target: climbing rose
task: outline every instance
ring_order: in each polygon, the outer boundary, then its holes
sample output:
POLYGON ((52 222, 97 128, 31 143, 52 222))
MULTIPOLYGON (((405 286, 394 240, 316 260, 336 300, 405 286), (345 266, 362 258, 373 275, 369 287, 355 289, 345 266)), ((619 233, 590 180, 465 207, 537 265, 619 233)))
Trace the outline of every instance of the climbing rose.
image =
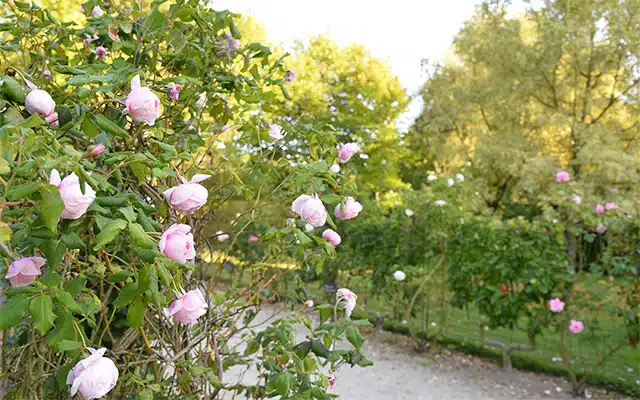
POLYGON ((137 122, 145 122, 149 125, 154 125, 156 119, 160 114, 160 99, 147 87, 142 87, 140 81, 139 75, 136 75, 131 81, 131 90, 125 102, 126 109, 122 113, 131 115, 132 119, 137 122))
POLYGON ((168 84, 167 83, 167 87, 170 91, 170 96, 169 94, 170 99, 174 101, 178 101, 179 99, 179 95, 181 91, 183 88, 183 86, 172 82, 168 84))
POLYGON ((99 39, 98 35, 96 34, 93 35, 93 37, 89 35, 85 34, 85 38, 83 41, 85 45, 89 45, 90 43, 99 39))
POLYGON ((52 78, 52 74, 50 70, 47 69, 43 71, 42 74, 46 79, 50 79, 52 78))
POLYGON ((607 229, 601 224, 600 224, 598 225, 597 225, 595 230, 596 230, 597 233, 602 234, 606 233, 607 229))
POLYGON ((108 53, 107 49, 105 47, 101 46, 97 46, 95 50, 92 51, 97 57, 103 59, 108 53))
POLYGON ((190 225, 182 224, 173 224, 163 233, 158 245, 160 252, 166 255, 170 259, 182 263, 195 258, 196 254, 193 239, 193 234, 189 233, 191 229, 190 225))
POLYGON ((204 107, 206 100, 206 94, 203 92, 198 95, 198 99, 195 104, 196 109, 200 109, 204 107))
POLYGON ((41 89, 36 89, 29 92, 25 98, 25 107, 29 114, 34 115, 36 114, 44 118, 45 118, 54 113, 55 107, 56 106, 55 102, 49 94, 49 93, 41 89))
POLYGON ((268 133, 271 138, 275 140, 277 140, 282 139, 284 135, 283 135, 281 126, 280 126, 276 124, 272 124, 269 128, 268 133))
POLYGON ((344 302, 345 304, 344 309, 345 307, 345 315, 349 318, 355 308, 357 299, 357 295, 348 289, 346 288, 339 288, 336 293, 336 297, 338 302, 344 302))
POLYGON ((217 231, 216 233, 217 239, 219 242, 223 242, 227 241, 230 237, 230 236, 222 231, 217 231))
POLYGON ((597 204, 595 208, 595 212, 600 215, 604 213, 605 211, 605 209, 603 205, 601 204, 597 204))
POLYGON ((228 54, 232 53, 236 51, 240 48, 241 42, 237 39, 233 38, 233 36, 227 32, 226 32, 222 35, 222 39, 219 43, 228 54))
POLYGON ((550 311, 555 313, 562 312, 564 309, 565 303, 558 298, 554 298, 554 299, 549 300, 549 307, 550 311))
POLYGON ((576 195, 572 197, 572 201, 576 204, 579 205, 582 203, 582 200, 580 196, 576 195))
POLYGON ((408 217, 412 217, 414 215, 414 211, 410 209, 406 209, 405 212, 406 216, 408 217))
POLYGON ((458 173, 457 175, 456 173, 456 180, 460 182, 464 182, 465 178, 463 174, 462 173, 458 173))
POLYGON ((569 172, 564 171, 560 171, 556 173, 556 182, 566 182, 570 180, 570 176, 569 172))
POLYGON ((250 243, 258 242, 259 241, 259 237, 253 234, 251 234, 248 240, 249 244, 250 243))
POLYGON ((172 208, 184 215, 188 215, 191 214, 202 207, 207 202, 208 196, 208 190, 198 182, 208 179, 211 175, 203 174, 195 174, 189 182, 187 180, 181 177, 183 183, 179 185, 166 190, 164 193, 165 198, 172 208))
POLYGON ((343 220, 347 220, 355 218, 363 209, 362 205, 358 202, 352 197, 345 197, 345 201, 344 204, 338 204, 334 210, 334 214, 338 219, 343 220))
POLYGON ((103 11, 100 7, 96 5, 92 10, 91 12, 91 16, 94 17, 98 18, 102 16, 103 15, 103 11))
POLYGON ((618 209, 619 207, 617 203, 613 202, 607 202, 604 206, 605 210, 609 210, 618 209))
POLYGON ((360 146, 356 143, 352 143, 342 144, 338 151, 338 161, 341 163, 345 163, 349 161, 357 152, 361 150, 360 146))
POLYGON ((62 179, 58 171, 54 169, 51 171, 49 183, 58 187, 59 192, 64 204, 64 208, 60 216, 63 219, 70 219, 74 220, 79 218, 85 213, 96 197, 96 193, 86 182, 84 188, 84 194, 81 190, 79 179, 74 172, 62 179))
POLYGON ((569 331, 575 334, 581 333, 583 331, 584 327, 584 326, 583 322, 575 320, 571 320, 570 323, 569 327, 569 331))
POLYGON ((314 305, 314 301, 312 300, 308 300, 303 303, 309 308, 312 308, 314 305))
POLYGON ((433 174, 429 174, 431 175, 428 175, 427 180, 430 182, 437 180, 437 176, 433 174))
POLYGON ((284 75, 284 81, 288 83, 294 82, 296 78, 296 75, 295 71, 291 70, 287 70, 284 75))
POLYGON ((336 376, 332 373, 331 373, 328 378, 328 383, 329 389, 333 389, 335 386, 337 380, 336 376))
POLYGON ((397 281, 404 281, 406 278, 406 274, 402 271, 398 270, 393 273, 393 278, 397 281))
POLYGON ((105 149, 105 148, 104 144, 99 144, 93 148, 90 153, 93 157, 96 157, 100 155, 105 149))
POLYGON ((452 187, 455 183, 454 179, 453 178, 449 178, 447 181, 447 185, 450 187, 452 187))
POLYGON ((69 371, 66 381, 66 385, 71 385, 70 392, 72 397, 79 391, 85 400, 97 399, 104 396, 115 387, 118 379, 119 373, 117 368, 113 361, 103 356, 106 350, 104 347, 98 350, 91 348, 86 348, 92 355, 80 361, 69 371))
POLYGON ((314 226, 308 223, 307 222, 304 226, 304 228, 305 232, 309 233, 313 231, 314 230, 314 226))
POLYGON ((332 167, 331 165, 330 169, 333 173, 337 174, 339 173, 341 169, 339 165, 337 164, 332 164, 332 167))
POLYGON ((326 222, 327 216, 327 212, 322 202, 317 195, 311 196, 305 195, 301 195, 292 202, 291 210, 296 213, 306 222, 316 227, 323 226, 326 222))
POLYGON ((165 308, 165 312, 167 316, 173 316, 175 320, 184 325, 192 324, 200 317, 206 313, 207 307, 206 301, 200 289, 195 289, 182 294, 182 296, 172 302, 169 308, 165 308))
POLYGON ((328 229, 323 232, 322 237, 335 247, 339 245, 341 242, 341 238, 339 234, 333 230, 332 229, 328 229))
POLYGON ((11 263, 5 277, 7 279, 15 286, 24 286, 34 281, 38 275, 41 275, 41 268, 46 262, 44 258, 40 257, 27 257, 15 261, 11 263))

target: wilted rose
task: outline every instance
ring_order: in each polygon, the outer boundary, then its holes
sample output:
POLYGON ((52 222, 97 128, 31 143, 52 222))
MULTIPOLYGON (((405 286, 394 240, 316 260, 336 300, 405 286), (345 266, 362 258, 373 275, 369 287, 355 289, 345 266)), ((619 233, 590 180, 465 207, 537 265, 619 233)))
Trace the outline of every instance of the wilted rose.
POLYGON ((36 89, 31 91, 26 95, 25 100, 25 107, 29 114, 34 115, 38 115, 45 118, 54 113, 56 105, 49 93, 41 89, 36 89))
POLYGON ((269 128, 268 133, 271 138, 275 140, 278 140, 283 138, 284 137, 281 126, 276 124, 272 124, 269 128))

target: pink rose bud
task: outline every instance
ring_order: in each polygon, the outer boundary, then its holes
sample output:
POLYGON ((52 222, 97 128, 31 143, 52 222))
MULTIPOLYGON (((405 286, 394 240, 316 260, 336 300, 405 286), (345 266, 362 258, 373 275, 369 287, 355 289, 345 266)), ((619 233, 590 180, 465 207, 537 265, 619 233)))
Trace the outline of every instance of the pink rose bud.
POLYGON ((305 195, 301 195, 292 203, 291 210, 299 215, 306 222, 316 227, 323 226, 326 222, 327 216, 327 212, 322 202, 317 195, 311 196, 305 195))
POLYGON ((284 135, 283 135, 281 126, 280 126, 276 124, 272 124, 269 129, 268 132, 269 135, 272 139, 277 140, 282 139, 284 135))
POLYGON ((106 350, 104 347, 98 350, 91 348, 86 348, 92 355, 80 361, 69 371, 66 381, 66 385, 71 385, 70 392, 72 397, 79 391, 85 400, 102 398, 104 396, 116 386, 119 375, 118 369, 112 360, 103 356, 106 350))
POLYGON ((180 92, 183 88, 183 86, 172 82, 168 84, 167 83, 167 87, 170 91, 169 98, 174 101, 178 101, 180 92))
POLYGON ((599 224, 595 229, 597 233, 602 234, 606 233, 607 229, 601 224, 599 224))
POLYGON ((50 79, 52 78, 52 74, 50 70, 47 69, 42 72, 43 77, 47 78, 45 79, 50 79))
POLYGON ((122 114, 129 114, 135 122, 145 122, 149 125, 154 125, 156 119, 160 114, 160 99, 147 87, 142 87, 140 83, 140 78, 137 74, 131 81, 131 90, 125 102, 126 107, 122 114))
POLYGON ((221 43, 222 46, 225 51, 230 54, 238 50, 239 49, 241 44, 239 40, 235 39, 232 35, 227 32, 226 31, 223 35, 221 43))
POLYGON ((230 236, 222 231, 217 231, 216 233, 217 239, 219 242, 223 242, 227 241, 230 237, 230 236))
POLYGON ((288 83, 294 82, 296 78, 296 75, 295 71, 291 70, 287 70, 284 75, 284 81, 288 83))
POLYGON ((346 316, 349 317, 351 316, 352 312, 355 308, 357 299, 357 295, 348 289, 346 288, 339 288, 336 293, 336 298, 339 303, 344 303, 345 313, 346 316))
POLYGON ((196 174, 188 183, 183 178, 183 184, 171 188, 165 191, 164 194, 165 198, 171 207, 182 214, 187 215, 191 214, 202 207, 207 202, 208 196, 208 192, 205 187, 198 183, 209 178, 211 175, 201 174, 196 174))
POLYGON ((90 153, 93 157, 96 157, 100 155, 105 149, 105 148, 104 144, 99 144, 93 148, 90 153))
POLYGON ((562 312, 564 309, 565 303, 558 298, 554 298, 549 301, 549 307, 550 311, 555 313, 562 312))
POLYGON ((617 203, 613 202, 607 202, 604 207, 606 211, 611 210, 618 209, 619 207, 617 203))
POLYGON ((334 246, 334 247, 338 246, 341 242, 341 238, 339 234, 333 230, 332 229, 328 229, 323 232, 322 237, 334 246))
POLYGON ((102 46, 97 46, 95 50, 91 51, 99 58, 103 58, 108 54, 108 50, 104 47, 102 46))
POLYGON ((349 161, 355 154, 361 150, 360 146, 356 143, 349 143, 341 145, 338 151, 338 161, 341 163, 345 163, 349 161))
POLYGON ((352 219, 358 216, 359 212, 361 212, 363 208, 361 204, 352 197, 345 197, 344 204, 338 204, 334 210, 334 214, 338 219, 343 220, 347 220, 352 219))
POLYGON ((190 225, 182 224, 172 224, 162 235, 158 245, 160 252, 166 255, 170 259, 177 262, 182 263, 186 262, 188 260, 193 260, 196 256, 193 238, 193 234, 189 233, 191 229, 190 225))
POLYGON ((329 389, 333 389, 334 388, 337 381, 337 380, 336 376, 332 373, 331 373, 328 378, 328 383, 329 389))
POLYGON ((165 309, 166 316, 173 316, 175 320, 184 325, 188 325, 193 323, 200 317, 206 314, 207 304, 205 299, 199 288, 185 293, 179 298, 175 300, 171 303, 170 307, 165 309))
POLYGON ((58 171, 53 169, 50 175, 50 179, 49 183, 58 187, 62 199, 64 203, 64 208, 60 216, 63 219, 70 219, 74 220, 79 218, 85 213, 96 197, 96 192, 90 186, 85 183, 84 190, 84 194, 81 189, 79 179, 74 172, 62 179, 58 171))
POLYGON ((85 38, 83 42, 84 42, 85 45, 89 45, 92 42, 96 40, 99 38, 97 34, 94 34, 93 37, 89 35, 85 34, 85 38))
POLYGON ((576 204, 579 205, 582 203, 582 200, 580 196, 576 195, 572 197, 572 201, 576 204))
POLYGON ((604 213, 605 211, 605 207, 601 204, 597 204, 595 208, 595 210, 596 214, 600 215, 604 213))
POLYGON ((312 300, 308 300, 304 302, 304 306, 305 304, 308 308, 312 308, 314 305, 314 301, 312 300))
POLYGON ((566 182, 570 180, 570 176, 569 172, 564 171, 560 171, 556 173, 556 182, 566 182))
POLYGON ((103 15, 103 11, 100 7, 96 5, 92 10, 90 15, 93 17, 99 18, 100 17, 103 15))
POLYGON ((206 102, 206 94, 204 93, 200 93, 198 96, 198 100, 196 101, 195 106, 198 109, 202 109, 204 106, 206 102))
POLYGON ((54 112, 56 104, 50 95, 45 91, 40 89, 36 89, 29 92, 25 98, 25 107, 29 114, 34 115, 38 115, 45 118, 54 112))
POLYGON ((248 240, 249 243, 254 243, 259 241, 259 237, 255 235, 251 234, 248 240))
POLYGON ((577 334, 582 332, 584 328, 584 326, 583 322, 575 320, 571 320, 570 323, 569 327, 569 331, 572 333, 577 334))
POLYGON ((27 257, 14 261, 10 265, 5 278, 9 280, 13 286, 24 286, 34 281, 38 275, 41 275, 41 268, 46 262, 44 258, 40 257, 27 257))
POLYGON ((51 125, 49 126, 56 127, 59 125, 58 120, 58 113, 56 112, 52 112, 52 113, 45 117, 45 121, 51 125))

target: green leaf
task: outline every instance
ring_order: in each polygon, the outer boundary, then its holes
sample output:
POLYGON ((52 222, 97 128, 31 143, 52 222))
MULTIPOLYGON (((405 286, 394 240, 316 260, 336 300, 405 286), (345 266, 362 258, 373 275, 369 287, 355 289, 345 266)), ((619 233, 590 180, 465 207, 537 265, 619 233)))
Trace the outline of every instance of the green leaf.
POLYGON ((58 290, 54 293, 58 303, 66 307, 70 311, 76 314, 82 314, 82 310, 71 294, 65 291, 58 290))
POLYGON ((117 297, 113 302, 113 306, 117 308, 121 308, 126 306, 132 302, 138 293, 138 286, 137 282, 133 282, 128 284, 123 288, 121 290, 117 297))
POLYGON ((327 321, 330 317, 334 311, 334 307, 331 305, 327 304, 323 304, 316 307, 320 313, 320 321, 323 322, 327 321))
POLYGON ((213 373, 209 373, 208 375, 209 383, 215 388, 219 389, 223 388, 223 385, 217 376, 213 373))
POLYGON ((117 283, 125 281, 128 278, 133 276, 133 273, 130 272, 125 270, 123 270, 107 277, 106 281, 110 283, 117 283))
POLYGON ((83 120, 81 125, 81 129, 88 137, 93 138, 97 136, 98 135, 98 131, 96 126, 92 121, 88 114, 86 115, 83 120))
POLYGON ((252 339, 247 342, 247 346, 244 352, 245 357, 255 353, 259 350, 260 346, 260 344, 256 339, 252 339))
POLYGON ((101 248, 115 240, 119 235, 121 231, 127 227, 126 221, 120 219, 109 221, 106 225, 96 237, 96 245, 94 246, 94 250, 97 250, 101 248))
POLYGON ((48 287, 58 287, 62 281, 62 279, 63 279, 61 275, 52 270, 48 270, 40 279, 40 282, 47 286, 48 287))
POLYGON ((73 296, 77 296, 81 293, 84 288, 87 279, 83 275, 79 275, 74 278, 70 280, 65 281, 63 285, 64 290, 69 293, 73 296))
POLYGON ((53 311, 53 304, 51 298, 47 295, 43 294, 32 299, 29 305, 29 309, 35 328, 43 335, 45 334, 53 327, 56 316, 53 311))
POLYGON ((155 241, 147 234, 145 232, 143 228, 140 224, 136 223, 128 223, 128 230, 131 237, 136 244, 141 247, 150 249, 156 247, 155 241))
POLYGON ((0 158, 0 175, 5 175, 12 171, 9 163, 5 158, 1 157, 0 158))
POLYGON ((19 323, 25 315, 27 308, 28 296, 25 294, 19 294, 8 299, 6 303, 0 307, 0 329, 6 329, 19 323))
POLYGON ((21 200, 28 197, 34 193, 38 190, 38 183, 34 182, 29 182, 24 184, 10 187, 8 191, 6 192, 6 196, 7 200, 12 201, 16 201, 21 200))
POLYGON ((72 249, 83 249, 85 248, 85 244, 76 232, 70 232, 68 233, 64 233, 61 237, 63 242, 67 248, 72 249))
POLYGON ((42 199, 40 202, 40 209, 41 217, 47 227, 53 232, 57 232, 57 226, 60 215, 64 208, 64 203, 60 195, 60 193, 57 187, 53 185, 43 185, 40 189, 42 199))
POLYGON ((143 30, 142 34, 145 35, 158 29, 162 27, 164 22, 164 16, 159 10, 156 5, 146 17, 143 23, 143 30))
POLYGON ((49 240, 39 247, 45 255, 49 267, 55 269, 59 265, 63 258, 66 250, 66 246, 61 242, 53 240, 49 240))
POLYGON ((63 340, 72 340, 76 339, 76 335, 73 324, 74 319, 71 313, 67 310, 59 311, 58 317, 56 321, 55 328, 49 333, 48 338, 48 343, 54 350, 58 352, 63 351, 58 348, 59 343, 63 340))
POLYGON ((65 340, 61 340, 58 344, 58 350, 61 351, 68 351, 80 349, 82 347, 82 343, 75 341, 64 339, 65 340))
POLYGON ((320 196, 320 200, 325 203, 328 204, 337 204, 341 202, 344 197, 336 194, 325 194, 327 195, 320 196))
POLYGON ((145 181, 147 177, 146 171, 146 167, 144 163, 137 161, 136 161, 129 163, 128 166, 131 170, 136 178, 140 181, 145 181))
POLYGON ((128 207, 123 207, 119 209, 119 212, 126 218, 128 222, 134 222, 136 219, 136 214, 131 206, 126 206, 128 207))
POLYGON ((9 99, 20 104, 23 104, 25 95, 21 85, 18 81, 13 78, 9 76, 3 76, 1 80, 2 84, 2 90, 9 99))
POLYGON ((365 339, 364 338, 361 334, 359 330, 353 326, 348 326, 346 330, 346 336, 348 341, 355 347, 357 351, 360 351, 365 339))
POLYGON ((37 115, 33 115, 22 122, 18 125, 22 128, 31 128, 44 125, 45 121, 41 119, 39 115, 35 114, 37 115))
POLYGON ((95 115, 96 124, 103 130, 109 134, 120 137, 127 137, 129 136, 128 132, 114 122, 109 119, 101 114, 95 115))
POLYGON ((273 386, 279 395, 283 396, 287 396, 291 390, 292 380, 292 376, 288 373, 285 372, 277 376, 273 382, 273 386))
POLYGON ((141 297, 137 297, 133 302, 128 308, 127 314, 126 316, 127 320, 132 327, 136 328, 140 327, 144 325, 144 314, 146 305, 145 304, 141 297))

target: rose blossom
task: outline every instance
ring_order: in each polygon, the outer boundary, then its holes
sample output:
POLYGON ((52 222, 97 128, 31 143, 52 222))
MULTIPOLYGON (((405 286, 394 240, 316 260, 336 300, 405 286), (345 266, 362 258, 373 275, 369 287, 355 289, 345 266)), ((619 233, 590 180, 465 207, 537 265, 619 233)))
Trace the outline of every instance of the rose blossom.
POLYGON ((332 166, 330 168, 331 172, 337 174, 339 173, 341 169, 339 165, 337 164, 332 164, 332 166))
POLYGON ((570 180, 570 176, 569 172, 565 171, 560 171, 556 173, 556 182, 560 183, 561 182, 567 182, 570 180))
POLYGON ((175 320, 184 325, 188 325, 193 323, 200 317, 206 313, 207 307, 206 301, 200 289, 196 289, 183 293, 182 296, 172 302, 169 308, 165 308, 165 312, 167 316, 173 316, 175 320))
POLYGON ((116 386, 119 375, 118 369, 112 360, 103 356, 106 350, 104 347, 98 350, 91 348, 86 348, 92 355, 80 361, 69 371, 66 381, 66 385, 71 385, 70 392, 72 397, 79 391, 85 400, 97 399, 103 397, 116 386))
POLYGON ((355 308, 357 299, 357 295, 348 289, 346 288, 339 288, 336 293, 336 298, 339 303, 344 302, 345 313, 346 317, 350 317, 352 313, 355 308))
POLYGON ((249 243, 254 243, 259 241, 259 237, 253 234, 251 234, 248 240, 249 243))
POLYGON ((402 271, 398 270, 393 273, 393 278, 397 281, 404 281, 406 278, 406 274, 402 271))
POLYGON ((430 182, 437 180, 437 176, 433 174, 429 174, 431 175, 428 175, 427 180, 430 182))
POLYGON ((217 239, 219 242, 223 242, 227 241, 230 237, 230 236, 222 231, 217 231, 216 233, 217 239))
POLYGON ((274 140, 278 140, 283 138, 284 137, 281 126, 276 124, 272 124, 269 128, 268 133, 270 137, 274 140))
POLYGON ((306 222, 316 227, 323 226, 326 222, 327 216, 327 212, 322 202, 317 195, 311 196, 305 195, 301 195, 292 202, 291 210, 299 215, 306 222))
POLYGON ((304 302, 304 306, 305 304, 308 308, 312 308, 314 305, 314 301, 312 300, 308 300, 304 302))
POLYGON ((454 186, 455 182, 453 178, 449 178, 447 181, 447 185, 450 187, 454 186))
POLYGON ((96 193, 89 185, 85 183, 84 188, 84 194, 81 190, 79 179, 74 172, 62 179, 58 171, 54 169, 51 171, 49 183, 58 187, 59 192, 64 204, 64 208, 60 216, 63 219, 78 219, 85 213, 96 197, 96 193))
POLYGON ((341 238, 339 234, 333 230, 332 229, 328 229, 323 232, 322 237, 330 243, 334 247, 338 246, 341 242, 341 238))
POLYGON ((170 259, 182 263, 186 262, 188 260, 193 260, 196 256, 193 239, 193 234, 189 233, 191 229, 190 225, 182 224, 173 224, 163 233, 158 245, 160 252, 166 255, 170 259))
POLYGON ((458 173, 457 175, 456 173, 456 180, 460 182, 464 182, 465 178, 463 174, 462 173, 458 173))
POLYGON ((105 149, 105 148, 104 144, 99 144, 93 148, 90 153, 93 157, 96 157, 100 155, 105 149))
POLYGON ((608 202, 606 203, 605 203, 604 207, 606 211, 611 210, 618 209, 619 207, 617 203, 613 202, 608 202))
POLYGON ((597 233, 602 234, 606 233, 607 229, 601 224, 598 224, 595 229, 597 233))
POLYGON ((334 210, 334 214, 338 219, 343 220, 347 220, 355 218, 363 209, 362 205, 358 202, 352 197, 345 197, 344 204, 338 204, 334 210))
POLYGON ((46 79, 50 79, 52 78, 52 74, 50 70, 47 69, 43 71, 42 74, 46 79))
POLYGON ((408 217, 412 217, 414 215, 414 211, 410 209, 406 209, 405 211, 405 215, 408 217))
POLYGON ((96 34, 93 35, 93 37, 87 34, 85 34, 85 38, 83 41, 85 45, 89 45, 90 43, 99 39, 98 35, 96 34))
POLYGON ((100 7, 96 5, 92 10, 91 12, 91 16, 94 17, 98 18, 102 16, 103 15, 103 11, 100 7))
POLYGON ((342 144, 338 151, 338 161, 341 163, 345 163, 349 161, 355 154, 361 150, 360 146, 356 143, 353 142, 351 143, 342 144))
POLYGON ((583 322, 576 320, 571 320, 570 323, 569 327, 569 331, 575 334, 581 333, 583 331, 584 327, 584 326, 583 322))
POLYGON ((556 298, 549 300, 549 307, 550 311, 555 313, 562 312, 564 309, 565 303, 561 300, 559 298, 556 298))
POLYGON ((296 75, 295 71, 291 70, 287 70, 284 74, 284 80, 286 83, 290 83, 295 81, 296 77, 296 75))
POLYGON ((333 389, 335 386, 337 380, 336 376, 332 373, 331 373, 328 378, 328 383, 329 389, 333 389))
POLYGON ((198 110, 199 109, 203 108, 206 102, 206 94, 203 92, 198 95, 198 99, 195 104, 195 106, 198 110))
POLYGON ((579 205, 582 203, 582 200, 580 196, 576 195, 572 197, 572 201, 576 204, 579 205))
POLYGON ((597 204, 595 208, 595 212, 600 215, 604 213, 605 211, 605 209, 603 205, 601 204, 597 204))
POLYGON ((208 196, 208 190, 198 182, 208 179, 211 175, 203 174, 195 174, 188 183, 184 178, 180 177, 183 183, 179 185, 166 190, 163 194, 168 203, 177 211, 184 215, 188 215, 191 214, 202 207, 207 202, 208 196))
POLYGON ((183 88, 183 85, 180 85, 173 82, 169 82, 166 86, 170 91, 169 98, 174 101, 178 101, 180 93, 183 88))
POLYGON ((45 118, 54 113, 56 105, 49 93, 41 89, 36 89, 31 91, 26 95, 25 100, 25 107, 29 114, 34 115, 36 114, 44 118, 45 118))
POLYGON ((108 50, 105 47, 101 46, 97 46, 95 50, 91 51, 99 58, 104 59, 104 57, 108 54, 108 50))
POLYGON ((443 206, 447 204, 447 202, 443 200, 437 200, 433 203, 438 207, 443 206))
POLYGON ((34 281, 38 275, 41 275, 41 268, 46 262, 44 258, 35 256, 37 257, 28 257, 17 260, 11 263, 7 272, 5 278, 9 280, 13 286, 24 286, 34 281))
POLYGON ((147 87, 142 87, 140 81, 139 75, 136 75, 131 81, 131 90, 125 102, 126 107, 123 111, 123 114, 130 114, 134 122, 145 122, 149 125, 154 125, 156 119, 160 114, 160 99, 147 87))

